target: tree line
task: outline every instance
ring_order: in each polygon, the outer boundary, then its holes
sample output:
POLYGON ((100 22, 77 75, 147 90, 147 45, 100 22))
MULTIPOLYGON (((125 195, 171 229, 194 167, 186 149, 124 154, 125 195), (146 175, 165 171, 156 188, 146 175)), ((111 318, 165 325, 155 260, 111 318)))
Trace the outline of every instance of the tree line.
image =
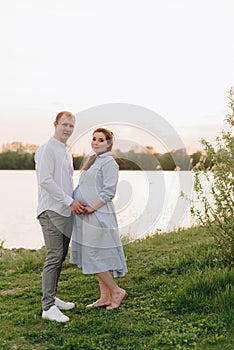
MULTIPOLYGON (((198 165, 202 159, 206 168, 211 167, 211 161, 209 157, 205 156, 203 151, 198 151, 190 155, 187 154, 186 149, 180 149, 165 153, 139 153, 132 150, 126 152, 122 152, 119 150, 114 151, 114 157, 119 166, 120 170, 169 170, 167 171, 181 170, 185 171, 190 170, 198 165)), ((22 152, 22 150, 4 150, 0 155, 0 170, 35 170, 34 152, 22 152)), ((85 155, 73 155, 74 170, 79 170, 81 167, 85 159, 85 155)))

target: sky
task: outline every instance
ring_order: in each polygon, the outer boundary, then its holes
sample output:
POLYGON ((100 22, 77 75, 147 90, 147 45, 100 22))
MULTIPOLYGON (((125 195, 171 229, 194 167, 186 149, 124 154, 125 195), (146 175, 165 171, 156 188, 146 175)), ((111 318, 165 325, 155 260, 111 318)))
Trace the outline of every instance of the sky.
MULTIPOLYGON (((0 3, 0 116, 1 120, 0 135, 0 144, 16 141, 39 144, 47 140, 53 133, 53 119, 60 110, 68 110, 78 114, 98 106, 114 104, 129 104, 145 108, 161 116, 179 135, 186 146, 192 148, 199 148, 201 137, 212 142, 222 128, 225 115, 229 112, 228 107, 227 91, 234 85, 234 47, 233 43, 234 25, 233 17, 234 7, 234 0, 69 0, 8 0, 0 3)), ((124 126, 118 129, 119 134, 127 130, 124 126)), ((136 132, 136 128, 129 132, 127 137, 136 132)), ((147 144, 150 140, 146 138, 140 142, 147 144)), ((120 116, 120 122, 124 122, 124 116, 120 116)))

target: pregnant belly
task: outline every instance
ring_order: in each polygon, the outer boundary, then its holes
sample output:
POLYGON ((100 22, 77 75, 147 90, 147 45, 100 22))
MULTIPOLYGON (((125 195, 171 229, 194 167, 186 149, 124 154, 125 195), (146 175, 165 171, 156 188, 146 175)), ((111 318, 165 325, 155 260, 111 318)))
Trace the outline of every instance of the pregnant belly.
POLYGON ((87 204, 87 203, 83 197, 80 191, 79 186, 74 192, 74 199, 75 199, 82 202, 82 203, 87 204))
POLYGON ((90 185, 85 185, 85 187, 82 183, 82 185, 79 185, 77 189, 74 192, 74 199, 76 199, 87 205, 92 205, 97 198, 98 197, 98 193, 95 187, 90 185))

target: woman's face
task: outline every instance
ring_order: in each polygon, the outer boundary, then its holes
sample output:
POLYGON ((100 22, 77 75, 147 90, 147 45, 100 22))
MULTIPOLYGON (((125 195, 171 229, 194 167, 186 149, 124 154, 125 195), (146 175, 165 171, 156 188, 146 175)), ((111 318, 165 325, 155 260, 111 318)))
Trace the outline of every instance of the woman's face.
POLYGON ((95 132, 93 135, 92 141, 91 144, 93 151, 97 153, 97 154, 99 153, 106 152, 107 150, 108 145, 105 134, 102 132, 95 132))

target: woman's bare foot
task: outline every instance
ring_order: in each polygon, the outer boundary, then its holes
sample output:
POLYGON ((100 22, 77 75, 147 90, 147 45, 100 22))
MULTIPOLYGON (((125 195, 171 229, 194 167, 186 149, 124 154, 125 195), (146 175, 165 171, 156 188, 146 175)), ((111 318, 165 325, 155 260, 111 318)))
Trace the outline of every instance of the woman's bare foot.
POLYGON ((103 307, 110 306, 112 301, 111 299, 101 299, 101 298, 97 300, 91 304, 88 304, 86 307, 90 308, 95 307, 103 307))
POLYGON ((120 291, 114 294, 113 292, 112 297, 112 301, 110 305, 105 308, 108 310, 110 310, 115 309, 119 307, 123 300, 127 298, 127 293, 124 289, 120 289, 120 291))

